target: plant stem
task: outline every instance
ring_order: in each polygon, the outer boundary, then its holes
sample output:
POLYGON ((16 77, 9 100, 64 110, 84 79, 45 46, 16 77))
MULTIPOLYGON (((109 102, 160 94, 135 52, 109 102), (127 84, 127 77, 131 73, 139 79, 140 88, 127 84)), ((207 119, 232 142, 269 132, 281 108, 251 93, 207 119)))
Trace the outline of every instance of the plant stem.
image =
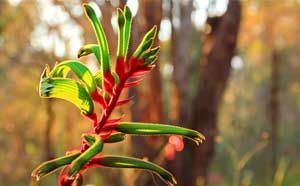
POLYGON ((110 100, 109 104, 107 106, 103 111, 101 116, 100 121, 96 126, 94 129, 95 133, 98 134, 102 131, 101 130, 110 116, 115 107, 118 100, 121 94, 124 87, 124 85, 129 77, 130 77, 132 73, 129 71, 124 75, 122 79, 120 79, 119 83, 116 88, 114 94, 110 100))

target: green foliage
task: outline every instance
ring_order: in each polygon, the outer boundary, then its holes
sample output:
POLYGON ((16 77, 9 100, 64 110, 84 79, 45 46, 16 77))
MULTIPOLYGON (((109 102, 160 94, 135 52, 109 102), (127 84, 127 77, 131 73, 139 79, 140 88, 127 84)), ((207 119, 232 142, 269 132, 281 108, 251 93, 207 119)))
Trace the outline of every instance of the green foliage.
POLYGON ((87 89, 89 93, 90 93, 94 92, 96 88, 96 84, 92 74, 88 68, 85 65, 78 61, 72 60, 67 60, 69 61, 64 61, 55 66, 53 70, 49 73, 49 76, 54 77, 66 77, 69 71, 72 70, 82 82, 83 82, 87 89))

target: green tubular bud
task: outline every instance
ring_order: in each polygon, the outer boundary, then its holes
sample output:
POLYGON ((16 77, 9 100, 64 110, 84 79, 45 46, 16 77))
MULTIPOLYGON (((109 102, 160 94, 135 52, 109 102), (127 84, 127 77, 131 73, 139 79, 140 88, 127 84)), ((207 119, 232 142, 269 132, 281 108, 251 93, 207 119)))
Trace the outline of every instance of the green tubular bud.
POLYGON ((100 65, 101 65, 101 60, 99 46, 96 44, 89 44, 82 46, 78 51, 77 56, 78 58, 89 55, 89 54, 93 53, 96 57, 97 60, 100 65))
POLYGON ((71 70, 85 85, 90 93, 94 92, 96 88, 96 84, 92 74, 88 68, 85 65, 78 61, 74 60, 66 60, 68 61, 64 61, 56 65, 50 73, 49 76, 54 77, 66 77, 69 71, 71 70))
POLYGON ((201 141, 205 140, 205 138, 202 134, 197 131, 181 127, 170 125, 158 124, 148 123, 128 122, 122 122, 116 126, 115 130, 126 134, 145 135, 180 135, 187 138, 192 140, 193 141, 198 145, 203 142, 201 141))
MULTIPOLYGON (((146 41, 142 47, 142 52, 144 52, 148 50, 150 47, 151 49, 151 47, 153 43, 153 39, 148 40, 147 43, 146 41)), ((140 55, 140 54, 139 53, 139 55, 140 55)))
POLYGON ((160 49, 159 45, 158 47, 153 48, 150 50, 142 54, 142 60, 145 60, 151 56, 157 56, 160 50, 160 49))
POLYGON ((61 167, 69 164, 76 158, 80 155, 80 152, 75 152, 68 154, 65 156, 48 161, 43 163, 33 170, 31 176, 36 178, 36 180, 40 180, 43 177, 52 173, 56 170, 61 167))
POLYGON ((110 134, 109 138, 105 139, 104 142, 107 143, 114 143, 123 141, 125 138, 125 134, 121 133, 116 133, 111 135, 110 134))
POLYGON ((148 31, 146 35, 143 37, 145 37, 145 41, 150 40, 150 39, 155 37, 157 30, 157 26, 156 25, 154 26, 149 30, 151 31, 148 31))
POLYGON ((139 56, 150 48, 151 48, 151 47, 153 43, 153 39, 151 39, 149 40, 144 42, 142 46, 138 46, 140 47, 135 51, 136 52, 132 55, 136 58, 140 57, 139 56))
POLYGON ((75 176, 88 161, 93 157, 102 151, 103 147, 103 140, 97 135, 84 135, 84 138, 90 140, 88 141, 93 141, 94 139, 94 143, 84 152, 74 160, 72 162, 70 166, 70 170, 69 173, 71 177, 75 176))
POLYGON ((85 4, 84 2, 83 6, 85 10, 86 14, 90 21, 94 29, 100 48, 101 64, 101 68, 103 72, 110 71, 111 67, 110 57, 109 54, 109 50, 107 40, 102 26, 97 17, 95 12, 92 7, 88 4, 85 4))
POLYGON ((87 115, 93 113, 94 109, 94 107, 92 99, 90 95, 83 86, 79 83, 77 81, 65 78, 42 78, 40 82, 39 91, 39 95, 43 98, 58 98, 63 99, 70 102, 74 104, 80 109, 83 114, 87 115))
POLYGON ((133 55, 134 58, 138 58, 141 54, 147 50, 152 46, 153 40, 156 34, 157 28, 155 25, 151 30, 146 33, 148 34, 146 34, 136 50, 133 55))
POLYGON ((156 63, 155 62, 158 58, 158 56, 150 56, 149 58, 145 60, 145 64, 147 65, 152 64, 156 63))
POLYGON ((128 6, 125 6, 124 9, 125 20, 124 37, 124 59, 126 60, 127 53, 129 45, 130 35, 132 20, 132 14, 128 6))
POLYGON ((163 168, 153 163, 139 159, 129 157, 119 156, 104 156, 102 157, 101 157, 98 163, 103 166, 115 168, 134 168, 148 170, 158 175, 161 180, 165 182, 168 186, 172 186, 176 184, 177 183, 173 175, 169 172, 163 168))
POLYGON ((125 6, 124 9, 124 13, 126 20, 131 20, 132 18, 132 13, 129 7, 127 6, 125 6))
POLYGON ((121 57, 119 56, 124 56, 124 42, 125 44, 124 31, 125 19, 124 14, 121 9, 118 9, 117 17, 118 23, 118 43, 117 54, 117 58, 121 57))

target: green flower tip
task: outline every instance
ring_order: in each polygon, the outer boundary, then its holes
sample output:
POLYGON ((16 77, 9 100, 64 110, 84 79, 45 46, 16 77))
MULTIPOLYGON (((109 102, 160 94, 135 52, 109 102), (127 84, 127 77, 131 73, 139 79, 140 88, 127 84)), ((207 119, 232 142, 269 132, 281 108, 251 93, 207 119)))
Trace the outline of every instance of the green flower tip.
POLYGON ((41 75, 41 80, 45 78, 49 77, 50 71, 51 71, 49 66, 50 65, 46 64, 44 69, 41 75))
POLYGON ((121 133, 117 133, 110 135, 109 138, 108 138, 105 140, 103 141, 106 143, 114 143, 123 141, 125 138, 125 134, 121 133))
POLYGON ((92 145, 94 142, 95 144, 96 138, 99 136, 88 134, 82 134, 82 138, 83 138, 90 144, 88 145, 92 145))
POLYGON ((117 13, 118 23, 119 27, 123 27, 125 23, 125 19, 123 11, 119 8, 117 9, 117 13))
POLYGON ((91 16, 95 15, 95 12, 93 8, 87 3, 83 3, 83 5, 82 5, 84 9, 86 14, 87 14, 88 17, 93 17, 91 16))
POLYGON ((126 20, 131 20, 132 18, 132 13, 129 7, 127 6, 125 6, 124 9, 125 16, 126 20))
POLYGON ((79 151, 74 151, 62 157, 51 160, 43 163, 33 170, 31 176, 37 180, 38 181, 43 177, 52 173, 59 168, 66 165, 70 163, 81 154, 80 153, 79 151))
POLYGON ((150 39, 155 37, 157 32, 157 27, 155 24, 147 34, 145 37, 146 42, 147 41, 150 40, 150 39))
POLYGON ((78 50, 77 57, 78 58, 89 55, 89 54, 93 53, 92 49, 86 46, 83 46, 78 50))

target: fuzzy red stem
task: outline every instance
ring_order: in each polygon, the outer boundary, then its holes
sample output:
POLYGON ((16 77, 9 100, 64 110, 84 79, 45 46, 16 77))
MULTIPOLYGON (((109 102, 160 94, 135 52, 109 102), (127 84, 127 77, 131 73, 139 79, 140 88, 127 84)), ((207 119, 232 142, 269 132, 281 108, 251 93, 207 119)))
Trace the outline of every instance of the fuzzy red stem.
POLYGON ((103 111, 101 116, 100 121, 96 126, 94 129, 95 133, 99 134, 101 130, 109 118, 112 112, 116 106, 116 104, 121 94, 125 84, 128 79, 131 75, 132 74, 130 71, 126 73, 125 74, 122 79, 121 78, 115 90, 114 94, 110 100, 109 104, 107 106, 103 111))

